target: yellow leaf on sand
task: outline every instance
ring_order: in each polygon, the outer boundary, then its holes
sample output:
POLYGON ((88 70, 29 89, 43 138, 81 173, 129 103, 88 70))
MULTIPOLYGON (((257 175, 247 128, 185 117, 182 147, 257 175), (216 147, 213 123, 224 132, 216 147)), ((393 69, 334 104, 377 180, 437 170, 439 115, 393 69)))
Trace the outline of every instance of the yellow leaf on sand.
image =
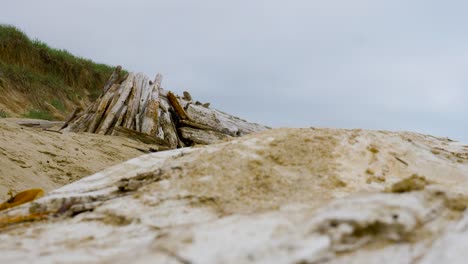
POLYGON ((12 197, 8 200, 0 205, 0 211, 4 210, 21 205, 22 204, 32 201, 44 195, 44 191, 41 189, 31 189, 19 193, 12 197))

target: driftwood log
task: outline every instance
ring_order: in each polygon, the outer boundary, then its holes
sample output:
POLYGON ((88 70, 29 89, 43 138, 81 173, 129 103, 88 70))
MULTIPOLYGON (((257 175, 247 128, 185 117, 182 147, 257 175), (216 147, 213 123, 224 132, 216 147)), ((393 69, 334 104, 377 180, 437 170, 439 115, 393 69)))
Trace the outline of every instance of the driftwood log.
POLYGON ((104 94, 105 93, 116 83, 119 78, 120 73, 122 68, 120 67, 122 66, 117 66, 113 73, 112 73, 110 77, 106 83, 103 89, 104 94))
POLYGON ((162 74, 157 74, 153 82, 148 77, 141 73, 129 73, 123 76, 119 65, 105 84, 101 96, 85 110, 79 113, 75 110, 62 130, 76 132, 86 132, 128 137, 149 144, 159 146, 159 150, 172 149, 199 144, 212 144, 250 133, 267 129, 265 126, 249 122, 209 107, 209 103, 193 103, 191 94, 185 91, 182 98, 169 91, 164 90, 161 85, 162 81, 162 74))
POLYGON ((198 144, 209 145, 207 144, 219 143, 231 137, 225 134, 214 131, 208 130, 204 130, 188 127, 181 127, 179 130, 183 138, 189 139, 193 141, 194 143, 198 144))
POLYGON ((119 126, 114 128, 113 135, 126 137, 131 138, 146 144, 156 145, 167 149, 171 149, 168 143, 160 138, 151 136, 134 130, 119 126))

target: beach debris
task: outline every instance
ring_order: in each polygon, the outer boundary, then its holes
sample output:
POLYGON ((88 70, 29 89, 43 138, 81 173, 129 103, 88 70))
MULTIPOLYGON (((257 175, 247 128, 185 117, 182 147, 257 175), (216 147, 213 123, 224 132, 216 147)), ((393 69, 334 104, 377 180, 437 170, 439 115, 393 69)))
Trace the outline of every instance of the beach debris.
POLYGON ((395 159, 407 166, 409 166, 409 164, 407 162, 400 158, 396 156, 395 155, 395 159))
POLYGON ((158 73, 152 81, 142 73, 130 73, 124 78, 118 78, 122 68, 118 66, 104 86, 102 94, 94 103, 84 110, 77 108, 71 113, 62 127, 61 131, 85 132, 128 137, 149 144, 155 145, 161 150, 172 149, 199 144, 210 144, 217 143, 229 138, 241 136, 253 132, 265 130, 266 126, 248 122, 244 120, 209 107, 211 103, 193 103, 192 95, 185 90, 182 97, 176 95, 170 91, 165 91, 161 85, 163 76, 158 73))
POLYGON ((4 203, 0 204, 0 211, 4 210, 21 205, 22 204, 32 201, 44 195, 44 191, 41 189, 31 189, 20 192, 13 196, 11 189, 10 192, 11 198, 4 202, 4 203))
POLYGON ((426 186, 430 184, 430 183, 425 177, 415 174, 411 175, 411 176, 393 184, 390 189, 390 192, 397 193, 401 193, 413 191, 423 190, 426 186))

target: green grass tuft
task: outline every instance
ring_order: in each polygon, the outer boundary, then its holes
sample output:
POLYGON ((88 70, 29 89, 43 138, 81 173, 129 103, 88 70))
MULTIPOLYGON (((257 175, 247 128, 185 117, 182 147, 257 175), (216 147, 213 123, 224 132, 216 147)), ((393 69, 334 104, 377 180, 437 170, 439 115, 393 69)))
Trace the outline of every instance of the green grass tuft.
POLYGON ((54 99, 51 101, 51 105, 55 107, 56 109, 60 111, 65 112, 66 108, 65 110, 65 106, 64 103, 60 100, 58 99, 54 99))
POLYGON ((43 110, 36 109, 32 109, 30 110, 23 115, 27 118, 36 119, 50 120, 53 120, 53 116, 48 112, 43 110))
POLYGON ((8 114, 2 109, 0 109, 0 118, 7 118, 8 116, 8 114))

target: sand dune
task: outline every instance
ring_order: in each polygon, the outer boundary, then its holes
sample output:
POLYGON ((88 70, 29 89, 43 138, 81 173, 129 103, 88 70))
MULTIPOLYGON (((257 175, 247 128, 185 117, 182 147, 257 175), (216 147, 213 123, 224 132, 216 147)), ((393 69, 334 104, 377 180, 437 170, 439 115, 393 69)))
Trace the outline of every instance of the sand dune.
POLYGON ((44 130, 40 128, 23 127, 17 124, 26 121, 22 119, 11 119, 5 118, 0 120, 0 200, 8 198, 7 192, 11 189, 16 192, 32 188, 40 188, 49 191, 99 171, 113 165, 118 164, 126 160, 142 155, 144 153, 130 146, 149 149, 147 145, 128 139, 120 137, 115 137, 84 133, 58 133, 44 130))

